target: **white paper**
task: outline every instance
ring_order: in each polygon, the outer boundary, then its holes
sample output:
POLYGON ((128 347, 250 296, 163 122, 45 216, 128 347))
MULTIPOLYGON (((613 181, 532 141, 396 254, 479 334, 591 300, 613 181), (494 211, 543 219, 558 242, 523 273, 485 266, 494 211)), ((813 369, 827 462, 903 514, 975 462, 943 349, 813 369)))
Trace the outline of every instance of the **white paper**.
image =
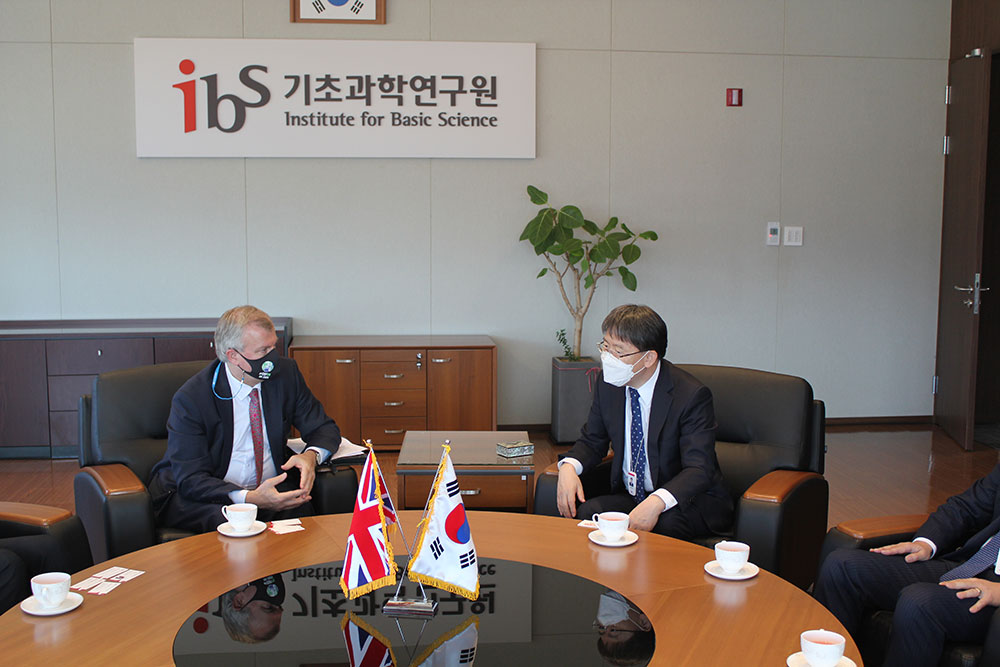
POLYGON ((112 567, 91 576, 97 577, 103 579, 108 579, 112 577, 123 573, 129 570, 128 568, 122 567, 112 567))
POLYGON ((121 584, 115 582, 105 581, 90 589, 89 592, 91 594, 103 595, 108 593, 121 584))
POLYGON ((71 586, 71 589, 78 590, 87 590, 97 585, 103 581, 102 579, 92 576, 71 586))
POLYGON ((132 570, 126 570, 125 572, 114 576, 109 578, 108 581, 123 582, 128 581, 137 577, 145 573, 144 571, 132 570))

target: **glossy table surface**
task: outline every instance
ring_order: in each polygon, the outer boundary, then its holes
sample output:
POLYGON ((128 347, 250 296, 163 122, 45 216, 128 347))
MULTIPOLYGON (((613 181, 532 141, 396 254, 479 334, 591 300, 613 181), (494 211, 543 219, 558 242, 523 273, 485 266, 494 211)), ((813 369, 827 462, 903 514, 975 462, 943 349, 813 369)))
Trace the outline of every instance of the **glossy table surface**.
MULTIPOLYGON (((656 650, 651 665, 784 665, 787 657, 798 650, 800 631, 820 627, 845 633, 839 622, 809 595, 766 571, 747 581, 722 581, 704 573, 703 565, 715 556, 707 548, 644 532, 634 545, 622 548, 599 547, 588 540, 588 530, 562 518, 493 512, 468 512, 472 534, 480 557, 517 561, 570 572, 622 593, 648 614, 655 630, 656 650)), ((8 664, 171 664, 173 643, 179 628, 204 601, 267 574, 343 558, 351 516, 346 514, 303 519, 304 531, 281 535, 267 531, 256 537, 233 539, 211 533, 152 547, 108 561, 73 575, 73 583, 115 564, 146 572, 104 596, 85 595, 83 606, 63 616, 32 617, 15 607, 0 617, 0 646, 8 664)), ((421 513, 408 510, 400 513, 406 536, 412 539, 421 513)), ((849 637, 846 655, 861 665, 857 648, 849 637)), ((397 553, 404 551, 398 537, 394 540, 397 553)))

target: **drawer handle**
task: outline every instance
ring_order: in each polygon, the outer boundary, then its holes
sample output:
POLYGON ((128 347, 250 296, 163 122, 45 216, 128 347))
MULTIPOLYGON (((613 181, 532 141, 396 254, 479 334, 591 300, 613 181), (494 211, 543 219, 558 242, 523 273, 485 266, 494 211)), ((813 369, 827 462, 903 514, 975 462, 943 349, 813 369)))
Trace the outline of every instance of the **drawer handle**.
POLYGON ((404 373, 392 374, 388 373, 384 373, 383 376, 386 379, 399 379, 404 377, 404 373))
POLYGON ((339 359, 335 359, 335 363, 340 364, 350 364, 354 363, 354 359, 349 358, 345 359, 343 359, 337 358, 339 359))
POLYGON ((210 341, 209 346, 210 348, 214 348, 214 341, 210 341))
POLYGON ((384 406, 387 407, 396 407, 404 405, 404 401, 384 401, 384 406))
POLYGON ((405 429, 384 429, 384 434, 389 435, 401 434, 405 432, 405 429))
POLYGON ((101 357, 103 352, 102 351, 101 349, 97 349, 97 356, 100 357, 101 357))
POLYGON ((466 490, 460 490, 460 495, 467 496, 475 496, 480 495, 481 491, 480 489, 470 489, 466 490))
POLYGON ((450 358, 431 358, 432 363, 449 363, 453 360, 450 358))

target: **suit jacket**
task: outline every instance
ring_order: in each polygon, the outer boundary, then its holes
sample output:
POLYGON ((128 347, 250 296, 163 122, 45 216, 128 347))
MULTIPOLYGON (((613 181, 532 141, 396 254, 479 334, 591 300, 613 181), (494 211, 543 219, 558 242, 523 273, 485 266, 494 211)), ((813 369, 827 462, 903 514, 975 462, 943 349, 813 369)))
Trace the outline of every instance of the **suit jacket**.
MULTIPOLYGON (((215 393, 227 398, 232 396, 224 368, 219 373, 214 392, 212 386, 213 377, 221 362, 215 361, 187 381, 174 395, 167 424, 168 444, 165 456, 151 471, 151 492, 154 488, 167 496, 174 491, 189 501, 229 504, 229 493, 241 488, 224 480, 232 456, 234 423, 232 401, 218 398, 215 393)), ((262 407, 272 459, 279 468, 294 453, 286 446, 291 427, 297 428, 308 444, 336 452, 341 440, 339 428, 309 390, 295 362, 283 357, 277 360, 277 374, 261 383, 267 387, 261 393, 262 407)), ((155 507, 164 498, 153 498, 155 507)))
MULTIPOLYGON (((701 512, 707 524, 715 530, 727 529, 731 516, 732 500, 722 484, 722 477, 715 451, 716 422, 710 390, 690 374, 663 359, 652 397, 647 438, 647 459, 654 488, 664 488, 676 498, 679 508, 693 506, 701 512), (730 512, 719 512, 720 507, 728 507, 730 512)), ((596 384, 592 406, 580 438, 565 455, 579 460, 585 472, 597 466, 606 455, 610 444, 614 456, 611 468, 611 488, 613 493, 625 492, 622 474, 624 450, 630 444, 625 433, 626 389, 607 384, 602 377, 596 384)))
POLYGON ((1000 463, 985 477, 980 479, 964 492, 950 498, 934 511, 917 532, 916 536, 924 537, 934 542, 937 547, 936 555, 949 560, 964 561, 973 555, 986 541, 1000 530, 1000 463))

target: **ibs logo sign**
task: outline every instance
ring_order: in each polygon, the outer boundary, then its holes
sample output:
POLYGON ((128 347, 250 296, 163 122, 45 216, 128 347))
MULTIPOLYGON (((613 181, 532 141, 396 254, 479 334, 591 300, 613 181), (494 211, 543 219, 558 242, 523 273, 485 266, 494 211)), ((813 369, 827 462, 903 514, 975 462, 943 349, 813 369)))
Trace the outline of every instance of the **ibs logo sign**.
MULTIPOLYGON (((240 70, 239 77, 241 84, 258 95, 256 101, 249 101, 233 93, 219 94, 218 85, 218 73, 199 77, 205 84, 207 116, 207 126, 225 133, 238 132, 245 125, 247 108, 255 108, 264 106, 270 101, 271 93, 265 84, 253 78, 251 74, 256 71, 267 73, 267 67, 260 65, 247 65, 240 70), (227 126, 220 124, 220 108, 226 103, 232 107, 232 122, 227 126)), ((172 87, 181 91, 183 98, 184 132, 188 133, 197 130, 197 95, 198 85, 195 79, 175 83, 172 87)), ((179 71, 185 75, 192 75, 196 68, 195 63, 189 59, 179 61, 179 71)))

